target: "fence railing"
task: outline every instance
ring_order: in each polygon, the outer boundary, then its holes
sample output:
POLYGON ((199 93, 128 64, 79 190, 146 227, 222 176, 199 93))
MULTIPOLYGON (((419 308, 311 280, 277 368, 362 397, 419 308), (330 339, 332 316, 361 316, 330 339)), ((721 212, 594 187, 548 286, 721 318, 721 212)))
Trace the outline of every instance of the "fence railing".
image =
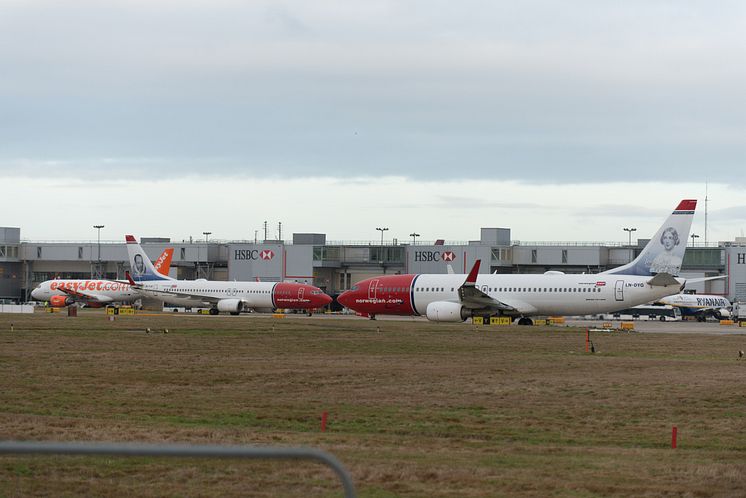
POLYGON ((309 460, 324 464, 332 469, 338 476, 343 486, 345 498, 356 498, 356 492, 350 474, 337 458, 326 452, 312 448, 198 445, 160 444, 83 443, 32 442, 5 441, 0 443, 0 454, 54 454, 77 455, 103 455, 128 457, 139 456, 169 457, 218 458, 287 460, 309 460))

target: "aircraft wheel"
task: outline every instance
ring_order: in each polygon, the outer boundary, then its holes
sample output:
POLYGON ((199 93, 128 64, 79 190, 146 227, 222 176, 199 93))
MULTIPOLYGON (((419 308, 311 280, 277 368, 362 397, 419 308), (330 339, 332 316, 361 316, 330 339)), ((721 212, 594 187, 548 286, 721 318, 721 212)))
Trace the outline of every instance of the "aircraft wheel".
POLYGON ((211 308, 209 312, 210 315, 218 315, 219 313, 219 312, 217 308, 211 308))

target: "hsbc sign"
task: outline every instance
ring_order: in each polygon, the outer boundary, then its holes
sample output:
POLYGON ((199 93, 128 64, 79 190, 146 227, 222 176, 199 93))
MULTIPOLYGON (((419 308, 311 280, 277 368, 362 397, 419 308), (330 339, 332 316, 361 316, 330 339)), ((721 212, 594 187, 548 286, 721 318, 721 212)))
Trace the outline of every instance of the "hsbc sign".
POLYGON ((274 255, 274 251, 270 250, 244 249, 234 249, 234 260, 260 260, 269 261, 273 259, 274 255))
POLYGON ((432 262, 441 261, 449 262, 454 261, 456 257, 455 253, 451 251, 428 251, 424 250, 414 252, 414 262, 432 262))

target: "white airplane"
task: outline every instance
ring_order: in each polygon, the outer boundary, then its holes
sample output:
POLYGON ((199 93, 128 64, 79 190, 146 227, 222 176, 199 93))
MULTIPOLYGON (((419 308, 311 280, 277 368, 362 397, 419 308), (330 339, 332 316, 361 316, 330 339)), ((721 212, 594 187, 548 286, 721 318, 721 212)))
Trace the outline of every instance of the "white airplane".
POLYGON ((226 312, 236 315, 247 308, 257 311, 270 312, 276 308, 309 310, 321 308, 333 300, 317 287, 305 284, 284 282, 261 282, 211 281, 203 279, 193 280, 176 280, 157 273, 133 235, 125 235, 132 274, 127 273, 131 285, 141 294, 161 300, 169 304, 191 307, 209 307, 211 315, 226 312))
POLYGON ((469 274, 415 274, 380 276, 361 281, 338 297, 339 303, 361 314, 372 318, 380 314, 403 315, 425 315, 429 320, 459 322, 469 317, 500 315, 519 318, 519 324, 532 324, 531 315, 583 315, 610 312, 658 300, 666 296, 676 294, 684 287, 687 280, 675 277, 679 272, 697 201, 683 199, 637 258, 628 264, 599 274, 565 274, 561 272, 548 272, 544 274, 479 274, 480 260, 476 261, 469 274))
POLYGON ((732 315, 732 305, 728 299, 722 296, 715 295, 693 294, 678 294, 665 297, 658 301, 659 303, 676 307, 680 309, 682 316, 694 316, 699 321, 705 321, 709 315, 719 320, 724 319, 729 319, 732 315))
MULTIPOLYGON (((77 303, 93 308, 101 307, 115 303, 132 302, 142 297, 126 282, 107 280, 89 279, 55 279, 42 282, 31 292, 31 297, 37 301, 47 301, 51 307, 63 307, 77 303)), ((173 248, 166 248, 158 258, 154 267, 159 274, 167 275, 170 269, 173 253, 173 248)))

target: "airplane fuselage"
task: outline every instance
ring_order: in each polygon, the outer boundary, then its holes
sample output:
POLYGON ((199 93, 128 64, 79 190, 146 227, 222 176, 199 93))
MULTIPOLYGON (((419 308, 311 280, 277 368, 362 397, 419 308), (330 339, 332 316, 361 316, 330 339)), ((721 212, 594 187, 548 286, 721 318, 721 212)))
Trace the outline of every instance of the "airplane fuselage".
POLYGON ((298 309, 313 309, 322 307, 330 302, 330 298, 319 289, 310 285, 294 283, 259 282, 204 281, 196 280, 164 280, 160 281, 144 281, 139 283, 138 291, 147 296, 162 300, 166 303, 181 306, 212 306, 216 300, 240 299, 246 308, 269 310, 275 308, 298 309))
MULTIPOLYGON (((681 285, 655 286, 648 284, 650 276, 576 274, 558 275, 510 275, 491 274, 477 276, 476 287, 490 297, 515 309, 504 314, 517 316, 546 315, 583 315, 614 311, 653 301, 679 292, 681 285)), ((465 275, 422 274, 416 275, 409 274, 371 278, 358 283, 339 297, 339 302, 353 310, 371 315, 381 314, 404 315, 425 315, 430 304, 437 302, 459 302, 458 290, 464 281, 465 275)))
POLYGON ((92 306, 100 305, 117 302, 132 302, 141 296, 127 283, 104 280, 70 279, 56 279, 42 282, 31 292, 32 298, 38 301, 48 301, 53 302, 65 299, 69 301, 65 305, 74 302, 82 302, 92 306), (91 296, 91 301, 81 297, 74 297, 67 293, 62 291, 63 288, 73 292, 91 296))
POLYGON ((730 301, 724 297, 716 295, 690 294, 678 294, 665 297, 660 300, 661 303, 681 308, 680 309, 683 316, 693 316, 705 314, 712 314, 717 316, 730 314, 729 309, 731 305, 730 301))

